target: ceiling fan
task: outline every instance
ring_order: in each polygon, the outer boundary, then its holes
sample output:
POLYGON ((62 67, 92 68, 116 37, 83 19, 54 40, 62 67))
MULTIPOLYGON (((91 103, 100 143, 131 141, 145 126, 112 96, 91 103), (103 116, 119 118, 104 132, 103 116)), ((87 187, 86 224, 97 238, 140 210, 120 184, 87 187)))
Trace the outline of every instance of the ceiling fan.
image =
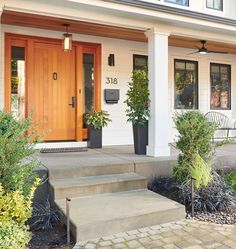
POLYGON ((193 46, 198 50, 195 52, 189 54, 198 54, 196 53, 201 54, 215 53, 222 54, 228 54, 228 52, 212 51, 207 49, 205 45, 206 45, 207 41, 203 40, 200 41, 202 45, 201 47, 193 46))

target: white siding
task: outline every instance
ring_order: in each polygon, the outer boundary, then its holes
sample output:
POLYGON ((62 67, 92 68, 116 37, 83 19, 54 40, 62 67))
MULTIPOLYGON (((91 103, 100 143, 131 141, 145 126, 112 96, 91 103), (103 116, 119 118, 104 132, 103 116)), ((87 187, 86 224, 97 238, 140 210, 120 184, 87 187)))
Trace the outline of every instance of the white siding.
MULTIPOLYGON (((103 135, 103 141, 104 145, 109 145, 132 144, 133 140, 132 135, 132 129, 131 124, 126 122, 125 111, 126 107, 124 103, 125 97, 133 66, 133 54, 147 54, 147 44, 143 43, 98 37, 74 34, 72 39, 80 41, 102 43, 102 109, 106 110, 111 114, 112 122, 108 127, 104 128, 103 135), (105 103, 103 93, 105 88, 111 88, 120 89, 120 100, 118 104, 111 105, 105 103), (118 85, 106 85, 106 77, 118 77, 118 85), (115 67, 108 67, 108 57, 110 53, 115 53, 115 67)), ((188 55, 192 50, 181 48, 169 47, 169 109, 166 107, 166 111, 170 113, 169 119, 172 127, 169 140, 172 142, 176 134, 172 120, 172 117, 175 112, 174 107, 174 58, 181 59, 195 60, 199 62, 199 110, 205 113, 210 110, 210 85, 209 68, 210 62, 215 62, 231 64, 232 68, 232 85, 231 94, 232 92, 231 104, 232 110, 221 112, 223 113, 231 118, 236 118, 236 66, 235 55, 223 55, 217 54, 201 55, 188 55)), ((61 38, 62 33, 58 32, 4 25, 2 25, 2 30, 0 33, 1 38, 0 57, 0 69, 2 73, 0 75, 0 108, 3 109, 4 103, 4 32, 38 36, 56 38, 61 38)), ((159 108, 165 108, 165 106, 163 106, 159 108)))
POLYGON ((210 9, 206 7, 206 0, 189 0, 189 6, 185 6, 173 3, 166 2, 165 0, 143 0, 141 1, 159 4, 177 8, 179 8, 187 10, 194 11, 207 14, 223 17, 232 19, 236 19, 236 1, 234 0, 223 0, 223 11, 221 11, 210 9))

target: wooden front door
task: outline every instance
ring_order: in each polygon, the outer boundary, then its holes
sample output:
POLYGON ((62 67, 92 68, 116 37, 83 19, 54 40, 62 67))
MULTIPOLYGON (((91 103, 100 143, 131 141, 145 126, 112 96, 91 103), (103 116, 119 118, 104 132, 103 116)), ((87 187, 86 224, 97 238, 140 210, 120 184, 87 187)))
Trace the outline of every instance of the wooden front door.
POLYGON ((75 51, 69 52, 64 52, 60 46, 62 45, 45 43, 34 42, 33 49, 33 78, 32 76, 33 81, 28 83, 28 93, 29 91, 28 101, 29 113, 32 113, 33 120, 39 133, 43 134, 43 140, 49 141, 56 140, 76 140, 76 133, 75 129, 76 125, 75 81, 75 51))
POLYGON ((73 50, 70 52, 63 52, 60 39, 52 39, 12 34, 5 34, 5 110, 9 111, 15 116, 19 118, 23 118, 31 115, 39 133, 44 141, 65 141, 71 140, 82 141, 87 139, 87 130, 84 121, 84 114, 92 110, 101 110, 101 45, 81 42, 73 41, 73 50), (72 107, 72 98, 74 102, 72 107))

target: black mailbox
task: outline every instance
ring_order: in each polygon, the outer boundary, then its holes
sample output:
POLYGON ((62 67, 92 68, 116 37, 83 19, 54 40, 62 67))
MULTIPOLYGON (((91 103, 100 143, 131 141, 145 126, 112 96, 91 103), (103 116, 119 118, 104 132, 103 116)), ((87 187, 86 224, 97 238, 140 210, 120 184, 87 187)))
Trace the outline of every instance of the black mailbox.
POLYGON ((104 92, 105 90, 105 95, 104 93, 106 103, 111 104, 117 104, 119 100, 119 89, 105 89, 104 92))

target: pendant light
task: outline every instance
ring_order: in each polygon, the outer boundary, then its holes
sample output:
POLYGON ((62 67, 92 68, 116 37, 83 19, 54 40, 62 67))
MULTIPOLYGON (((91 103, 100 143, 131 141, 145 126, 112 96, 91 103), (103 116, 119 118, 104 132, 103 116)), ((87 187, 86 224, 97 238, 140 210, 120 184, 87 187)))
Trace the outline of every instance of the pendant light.
POLYGON ((69 31, 69 26, 71 25, 67 24, 62 25, 65 26, 66 30, 66 33, 63 34, 63 49, 66 53, 67 52, 72 50, 72 34, 71 34, 67 31, 69 31))

